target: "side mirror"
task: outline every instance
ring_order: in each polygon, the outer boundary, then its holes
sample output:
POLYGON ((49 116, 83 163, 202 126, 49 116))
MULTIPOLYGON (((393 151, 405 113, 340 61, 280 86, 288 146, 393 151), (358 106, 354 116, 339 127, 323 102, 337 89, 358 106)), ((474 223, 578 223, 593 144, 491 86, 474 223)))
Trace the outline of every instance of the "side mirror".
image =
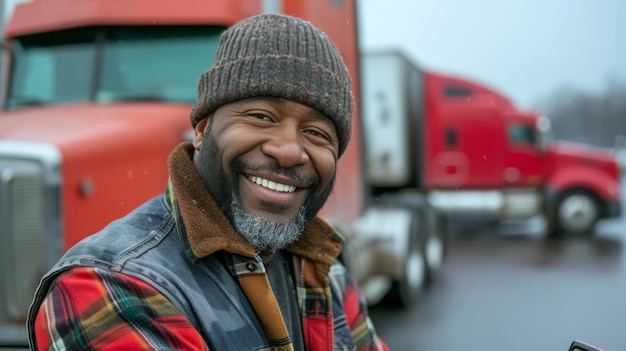
POLYGON ((548 147, 549 143, 551 139, 551 123, 549 119, 545 116, 541 116, 537 119, 535 129, 536 127, 536 135, 535 146, 539 154, 544 154, 548 147))

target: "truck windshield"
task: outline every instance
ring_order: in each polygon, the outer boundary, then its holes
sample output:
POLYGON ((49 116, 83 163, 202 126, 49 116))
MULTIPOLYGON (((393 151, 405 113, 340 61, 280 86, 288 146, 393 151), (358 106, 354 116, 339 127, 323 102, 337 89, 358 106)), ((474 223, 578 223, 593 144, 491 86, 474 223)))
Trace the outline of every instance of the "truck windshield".
POLYGON ((92 101, 101 102, 132 100, 150 100, 184 102, 194 102, 196 95, 196 86, 199 75, 211 65, 223 27, 180 27, 138 26, 130 27, 83 28, 34 35, 18 38, 14 42, 15 59, 12 71, 8 103, 8 108, 17 108, 34 105, 92 101))

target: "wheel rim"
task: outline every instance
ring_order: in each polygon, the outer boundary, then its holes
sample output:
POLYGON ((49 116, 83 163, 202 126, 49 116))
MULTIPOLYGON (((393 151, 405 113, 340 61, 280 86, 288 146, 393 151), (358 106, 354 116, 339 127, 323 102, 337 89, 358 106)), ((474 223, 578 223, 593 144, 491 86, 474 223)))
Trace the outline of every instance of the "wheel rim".
POLYGON ((444 251, 444 245, 441 237, 437 236, 433 236, 428 239, 426 246, 426 257, 429 269, 432 271, 437 270, 441 267, 443 263, 444 251))
POLYGON ((575 194, 567 197, 563 200, 559 208, 559 221, 563 227, 567 230, 575 232, 581 232, 589 230, 597 219, 598 213, 597 207, 593 199, 586 195, 582 194, 575 194))

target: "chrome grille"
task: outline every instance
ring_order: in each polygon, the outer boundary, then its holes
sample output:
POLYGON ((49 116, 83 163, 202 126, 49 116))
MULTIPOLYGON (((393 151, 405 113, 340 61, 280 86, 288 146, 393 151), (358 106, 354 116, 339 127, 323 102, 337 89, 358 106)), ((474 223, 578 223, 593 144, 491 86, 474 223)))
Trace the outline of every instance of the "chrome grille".
POLYGON ((1 253, 0 276, 0 328, 17 324, 23 324, 36 287, 43 274, 48 270, 60 253, 61 242, 60 219, 60 176, 59 172, 60 156, 56 148, 48 145, 0 141, 0 249, 1 253))

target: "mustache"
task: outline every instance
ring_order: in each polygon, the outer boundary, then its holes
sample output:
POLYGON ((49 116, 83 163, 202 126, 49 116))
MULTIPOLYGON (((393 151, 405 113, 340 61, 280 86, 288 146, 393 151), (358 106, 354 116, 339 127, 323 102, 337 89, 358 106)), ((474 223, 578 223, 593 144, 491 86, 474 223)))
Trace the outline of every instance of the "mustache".
POLYGON ((295 167, 286 168, 279 165, 277 161, 273 160, 269 160, 263 164, 259 165, 255 165, 247 164, 240 160, 235 160, 232 164, 232 170, 233 174, 251 172, 249 171, 272 173, 286 177, 300 184, 302 184, 306 187, 313 187, 319 183, 319 177, 309 177, 302 175, 295 167))

